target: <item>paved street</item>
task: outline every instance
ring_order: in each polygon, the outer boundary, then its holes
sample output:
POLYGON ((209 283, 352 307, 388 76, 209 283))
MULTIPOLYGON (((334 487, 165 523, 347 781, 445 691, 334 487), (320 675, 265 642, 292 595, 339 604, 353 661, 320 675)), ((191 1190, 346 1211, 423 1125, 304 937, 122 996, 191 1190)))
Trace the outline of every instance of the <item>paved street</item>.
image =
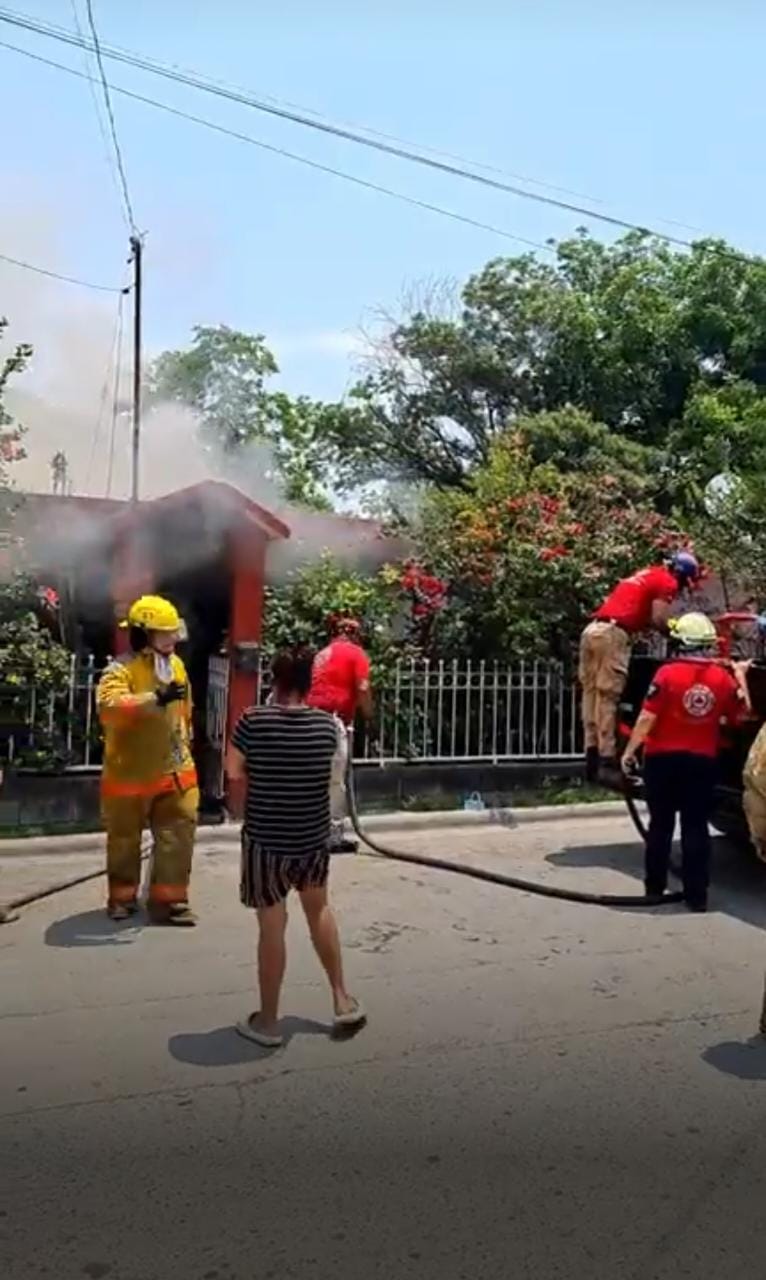
MULTIPOLYGON (((715 909, 707 918, 676 911, 616 911, 544 900, 454 876, 358 857, 337 857, 333 876, 352 986, 369 1008, 369 1026, 343 1043, 328 1037, 328 1002, 295 906, 285 1006, 288 1043, 274 1055, 236 1037, 231 1023, 254 1008, 252 923, 238 903, 236 850, 201 841, 195 873, 196 932, 110 926, 99 910, 103 881, 66 892, 26 911, 20 923, 0 929, 2 1119, 1 1273, 5 1280, 171 1280, 288 1280, 570 1278, 652 1280, 762 1277, 763 1204, 766 1193, 766 1048, 749 1041, 757 1025, 765 961, 766 876, 744 856, 719 851, 715 909)), ((627 821, 579 819, 569 822, 391 836, 391 843, 600 891, 639 891, 640 851, 627 821)), ((0 858, 0 895, 87 869, 93 858, 42 857, 25 863, 0 858)))

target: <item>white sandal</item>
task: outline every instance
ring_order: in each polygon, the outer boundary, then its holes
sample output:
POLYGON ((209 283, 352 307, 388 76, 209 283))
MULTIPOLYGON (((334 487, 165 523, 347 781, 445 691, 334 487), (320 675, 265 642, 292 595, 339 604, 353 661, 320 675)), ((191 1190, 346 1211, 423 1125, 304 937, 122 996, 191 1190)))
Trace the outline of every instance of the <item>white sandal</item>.
POLYGON ((333 1020, 333 1024, 336 1029, 349 1028, 359 1026, 366 1021, 366 1013, 360 1001, 352 997, 352 1009, 342 1014, 336 1014, 333 1020))
POLYGON ((236 1024, 236 1032, 244 1038, 264 1048, 277 1048, 283 1045, 283 1037, 279 1034, 268 1034, 253 1026, 252 1019, 258 1016, 257 1010, 245 1020, 236 1024))

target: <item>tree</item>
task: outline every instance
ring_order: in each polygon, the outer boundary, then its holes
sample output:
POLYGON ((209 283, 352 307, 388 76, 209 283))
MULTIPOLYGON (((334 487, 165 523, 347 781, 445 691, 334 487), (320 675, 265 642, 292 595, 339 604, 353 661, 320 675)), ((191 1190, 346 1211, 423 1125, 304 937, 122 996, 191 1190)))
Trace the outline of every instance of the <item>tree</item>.
POLYGON ((376 477, 420 480, 445 488, 467 488, 472 470, 487 463, 494 440, 516 419, 576 407, 615 437, 651 452, 643 457, 657 481, 666 510, 676 498, 678 468, 689 459, 677 446, 690 444, 703 473, 705 451, 688 438, 687 406, 697 394, 716 392, 734 381, 750 384, 759 398, 766 388, 766 261, 744 257, 720 241, 701 241, 686 253, 644 234, 632 233, 607 246, 582 234, 556 245, 554 263, 540 262, 532 254, 492 261, 463 287, 461 315, 444 318, 422 309, 395 326, 376 352, 375 365, 331 423, 346 485, 376 477))
POLYGON ((186 405, 198 414, 203 440, 233 458, 255 440, 268 443, 286 500, 326 510, 330 506, 323 488, 329 477, 333 453, 327 447, 325 424, 334 409, 304 396, 295 398, 267 388, 267 380, 278 373, 278 366, 262 335, 251 335, 223 326, 195 326, 190 348, 162 353, 151 365, 148 383, 148 406, 170 401, 186 405))
MULTIPOLYGON (((10 484, 10 467, 23 456, 23 430, 3 406, 3 395, 11 378, 24 370, 33 350, 28 344, 18 344, 0 365, 0 494, 2 542, 0 549, 0 687, 13 696, 15 690, 23 688, 26 695, 33 688, 42 694, 63 688, 69 669, 69 654, 41 623, 37 585, 19 569, 19 548, 13 537, 13 517, 16 499, 10 484)), ((0 316, 0 338, 7 327, 7 321, 0 316)))
POLYGON ((640 565, 657 561, 673 547, 687 544, 684 535, 668 526, 651 506, 635 498, 635 485, 605 469, 563 473, 551 462, 537 463, 526 435, 527 419, 522 420, 493 443, 487 464, 476 469, 466 489, 435 492, 425 506, 419 533, 420 560, 449 582, 449 603, 438 623, 435 642, 440 654, 507 661, 514 657, 571 659, 579 633, 590 611, 619 579, 640 565))

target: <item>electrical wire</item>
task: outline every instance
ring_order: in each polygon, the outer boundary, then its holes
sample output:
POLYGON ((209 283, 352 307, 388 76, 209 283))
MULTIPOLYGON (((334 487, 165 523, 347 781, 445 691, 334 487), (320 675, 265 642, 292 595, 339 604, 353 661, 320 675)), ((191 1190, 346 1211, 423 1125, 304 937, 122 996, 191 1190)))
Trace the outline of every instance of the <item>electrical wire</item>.
MULTIPOLYGON (((551 196, 529 191, 453 164, 340 127, 270 103, 262 99, 227 88, 198 76, 181 73, 143 56, 131 54, 113 48, 103 47, 104 56, 133 67, 294 123, 348 141, 499 191, 602 222, 618 229, 654 236, 678 247, 691 248, 691 241, 670 235, 641 224, 551 196)), ((72 32, 0 8, 0 21, 70 45, 78 45, 78 39, 72 32)))
MULTIPOLYGON (((122 197, 121 185, 118 171, 115 163, 111 143, 93 79, 88 81, 88 90, 92 101, 104 152, 104 158, 119 202, 120 212, 128 229, 131 229, 122 197)), ((86 41, 80 20, 77 0, 71 0, 71 8, 76 30, 83 47, 83 66, 90 75, 91 69, 91 64, 86 46, 86 41)))
MULTIPOLYGON (((323 113, 305 105, 266 94, 261 94, 262 101, 308 115, 329 124, 338 123, 341 127, 448 159, 473 168, 507 177, 534 186, 594 203, 604 203, 598 197, 466 157, 448 150, 432 147, 355 122, 344 120, 333 122, 323 113)), ((114 45, 107 45, 101 41, 102 56, 140 59, 158 72, 168 71, 203 80, 211 87, 253 96, 252 91, 242 86, 209 76, 203 76, 195 69, 175 63, 164 63, 160 60, 114 45)), ((68 43, 73 35, 66 28, 5 8, 0 8, 0 13, 10 25, 68 43)), ((659 219, 695 231, 701 229, 673 220, 659 219)), ((85 40, 80 24, 76 22, 78 38, 85 40)), ((72 0, 72 5, 76 7, 76 0, 72 0)))
MULTIPOLYGON (((498 227, 403 193, 262 141, 240 132, 125 88, 112 84, 111 91, 213 131, 316 170, 342 179, 358 186, 471 226, 548 253, 554 252, 553 245, 523 237, 498 227)), ((81 79, 89 78, 84 72, 1 40, 0 46, 49 67, 81 79)))
POLYGON ((65 275, 49 269, 0 253, 0 260, 20 268, 60 281, 97 291, 124 295, 130 292, 130 286, 117 288, 84 280, 76 277, 65 275))
POLYGON ((123 157, 116 126, 110 91, 102 58, 100 43, 96 26, 92 0, 86 0, 86 10, 93 43, 93 51, 96 59, 116 161, 128 224, 135 235, 138 231, 134 216, 123 157))

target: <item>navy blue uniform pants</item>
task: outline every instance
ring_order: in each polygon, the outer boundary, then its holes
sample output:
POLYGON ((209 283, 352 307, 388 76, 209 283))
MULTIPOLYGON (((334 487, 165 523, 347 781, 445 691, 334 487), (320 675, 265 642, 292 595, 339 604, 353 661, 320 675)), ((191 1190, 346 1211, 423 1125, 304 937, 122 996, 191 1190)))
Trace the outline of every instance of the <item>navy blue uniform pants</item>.
POLYGON ((645 878, 647 893, 658 894, 666 890, 671 850, 677 815, 680 816, 683 888, 686 901, 704 903, 707 896, 711 850, 708 824, 713 802, 713 789, 716 773, 716 762, 709 757, 682 752, 653 754, 646 756, 644 770, 646 797, 650 819, 646 850, 645 878))

